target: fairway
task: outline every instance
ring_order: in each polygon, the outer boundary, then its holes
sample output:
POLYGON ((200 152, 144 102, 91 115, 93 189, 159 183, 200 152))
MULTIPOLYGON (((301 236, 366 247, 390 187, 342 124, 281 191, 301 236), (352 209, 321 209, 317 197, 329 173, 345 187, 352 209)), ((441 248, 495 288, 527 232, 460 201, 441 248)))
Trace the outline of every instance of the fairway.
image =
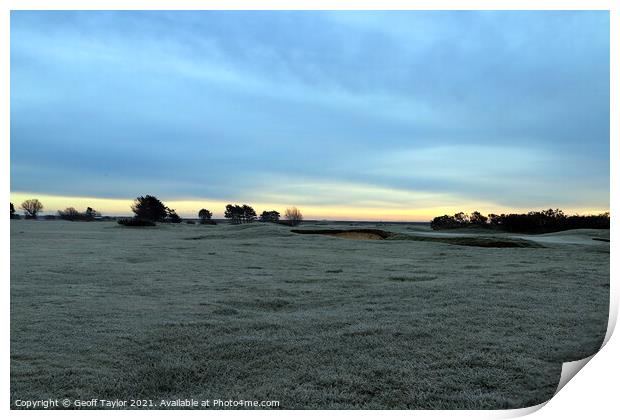
MULTIPOLYGON (((160 224, 156 227, 126 228, 111 222, 79 222, 11 220, 11 405, 17 399, 73 398, 88 399, 212 399, 277 400, 283 409, 330 408, 443 408, 456 409, 519 408, 549 400, 558 384, 562 362, 587 357, 599 349, 606 331, 609 294, 609 243, 592 237, 609 239, 609 231, 579 230, 542 236, 541 247, 491 248, 421 240, 357 240, 321 235, 295 235, 288 226, 263 223, 212 226, 160 224)), ((427 226, 400 224, 363 225, 405 235, 431 235, 427 226)), ((347 229, 356 224, 304 223, 300 229, 347 229)))

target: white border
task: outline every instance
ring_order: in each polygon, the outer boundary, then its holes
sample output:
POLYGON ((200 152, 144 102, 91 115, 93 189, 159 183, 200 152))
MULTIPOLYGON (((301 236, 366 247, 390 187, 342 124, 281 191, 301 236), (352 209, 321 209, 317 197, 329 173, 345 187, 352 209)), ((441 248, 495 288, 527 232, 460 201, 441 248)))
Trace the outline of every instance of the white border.
MULTIPOLYGON (((620 18, 617 2, 610 0, 505 0, 478 0, 398 1, 394 0, 372 1, 314 1, 250 0, 219 3, 210 1, 182 0, 174 2, 166 0, 98 0, 80 1, 10 0, 2 3, 0 40, 1 50, 0 84, 2 91, 2 101, 0 107, 0 129, 2 133, 0 160, 2 164, 2 190, 5 197, 10 197, 10 115, 10 88, 9 69, 10 47, 10 10, 110 10, 137 10, 141 9, 168 10, 178 9, 249 10, 279 9, 288 10, 319 10, 323 9, 344 10, 403 10, 407 9, 434 10, 610 10, 611 30, 611 137, 610 152, 611 187, 610 208, 613 216, 619 208, 617 192, 613 188, 618 182, 617 159, 620 155, 618 109, 618 76, 620 72, 620 46, 618 42, 620 18)), ((619 363, 616 357, 620 348, 617 337, 610 337, 618 314, 617 265, 611 264, 611 292, 610 321, 604 350, 591 359, 577 380, 572 381, 546 404, 523 410, 469 411, 321 411, 320 415, 337 415, 344 418, 408 417, 429 418, 502 418, 519 416, 535 411, 532 418, 611 418, 619 411, 615 389, 618 383, 619 363)), ((3 397, 0 401, 5 410, 9 410, 10 347, 9 334, 10 308, 9 259, 10 239, 8 218, 2 218, 3 250, 0 260, 4 292, 2 296, 4 342, 2 348, 3 397)), ((299 418, 313 418, 318 414, 312 411, 256 412, 234 411, 200 412, 184 411, 185 416, 216 416, 224 418, 236 418, 246 415, 256 418, 288 416, 292 414, 299 418)), ((52 418, 79 417, 98 418, 110 416, 110 412, 102 411, 79 412, 25 411, 10 411, 10 416, 30 418, 44 416, 52 418)), ((123 411, 113 413, 120 416, 156 417, 167 418, 173 413, 164 412, 123 411)), ((611 259, 617 256, 617 244, 620 239, 616 232, 616 221, 612 216, 611 259)))

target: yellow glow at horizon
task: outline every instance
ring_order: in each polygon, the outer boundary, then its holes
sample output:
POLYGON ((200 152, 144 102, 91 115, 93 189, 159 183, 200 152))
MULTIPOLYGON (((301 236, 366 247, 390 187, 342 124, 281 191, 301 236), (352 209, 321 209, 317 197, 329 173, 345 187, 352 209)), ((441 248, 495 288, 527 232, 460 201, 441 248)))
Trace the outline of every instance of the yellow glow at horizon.
MULTIPOLYGON (((381 221, 401 221, 428 222, 434 217, 446 214, 451 215, 461 211, 468 213, 477 210, 483 214, 494 213, 521 213, 539 209, 517 208, 501 208, 492 203, 472 202, 464 202, 454 206, 442 206, 419 208, 391 208, 344 206, 321 206, 297 205, 306 219, 322 220, 381 221)), ((44 205, 43 214, 53 214, 68 207, 74 207, 80 211, 84 211, 89 206, 105 215, 116 216, 127 216, 132 215, 130 207, 134 199, 122 199, 87 197, 71 196, 60 196, 21 192, 11 192, 10 197, 17 211, 21 213, 19 206, 25 199, 38 198, 44 205)), ((223 218, 223 214, 226 204, 235 203, 235 200, 224 201, 214 200, 162 200, 167 206, 176 210, 181 217, 190 218, 196 218, 198 211, 202 208, 206 208, 214 212, 214 218, 223 218)), ((283 214, 285 209, 296 204, 276 203, 254 202, 250 203, 259 214, 264 210, 276 210, 283 214)), ((609 211, 608 209, 576 208, 565 209, 566 214, 598 214, 609 211)))

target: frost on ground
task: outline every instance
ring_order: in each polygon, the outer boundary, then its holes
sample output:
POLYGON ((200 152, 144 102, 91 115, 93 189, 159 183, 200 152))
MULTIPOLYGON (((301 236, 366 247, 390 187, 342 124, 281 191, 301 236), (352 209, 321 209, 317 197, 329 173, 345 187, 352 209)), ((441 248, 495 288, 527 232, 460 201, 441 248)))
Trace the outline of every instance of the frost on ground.
MULTIPOLYGON (((573 231, 568 234, 546 235, 541 247, 486 248, 423 240, 352 240, 322 235, 297 235, 286 226, 256 223, 236 226, 162 225, 152 228, 126 228, 110 222, 12 221, 11 229, 11 399, 79 398, 120 399, 209 399, 280 400, 280 408, 519 408, 543 402, 552 396, 559 380, 562 362, 583 358, 597 351, 606 332, 609 297, 609 243, 591 238, 609 239, 608 231, 573 231)), ((426 232, 420 225, 363 225, 406 235, 426 232)), ((349 228, 348 224, 306 223, 299 228, 349 228)))

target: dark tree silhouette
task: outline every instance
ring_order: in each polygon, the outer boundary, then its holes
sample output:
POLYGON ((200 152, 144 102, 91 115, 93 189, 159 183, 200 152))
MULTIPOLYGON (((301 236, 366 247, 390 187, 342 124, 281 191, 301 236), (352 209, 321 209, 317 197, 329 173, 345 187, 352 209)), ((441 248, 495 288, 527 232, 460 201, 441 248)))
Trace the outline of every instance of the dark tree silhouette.
POLYGON ((167 207, 165 208, 166 212, 166 215, 165 222, 172 223, 181 223, 182 220, 178 215, 174 209, 171 209, 167 207))
POLYGON ((259 220, 262 222, 267 222, 276 223, 278 222, 280 218, 280 213, 277 211, 273 210, 271 211, 263 211, 261 215, 259 220))
POLYGON ((204 225, 215 225, 217 224, 214 220, 210 220, 212 219, 212 212, 206 209, 201 209, 198 214, 198 215, 200 219, 200 223, 204 225))
POLYGON ((96 218, 96 217, 100 217, 101 215, 99 212, 88 206, 84 214, 84 215, 87 220, 92 220, 96 218))
POLYGON ((243 203, 242 210, 242 215, 243 213, 242 219, 244 223, 250 223, 256 220, 257 215, 255 211, 251 206, 244 204, 243 203))
POLYGON ((487 222, 488 218, 484 216, 479 212, 478 211, 474 211, 469 217, 469 223, 475 225, 485 225, 487 222))
POLYGON ((72 207, 68 207, 63 211, 58 210, 58 216, 60 219, 74 221, 93 221, 97 217, 101 215, 89 206, 84 213, 80 213, 79 211, 72 207))
POLYGON ((68 207, 63 211, 58 210, 58 215, 60 219, 73 221, 78 220, 82 218, 82 216, 76 209, 72 207, 68 207))
POLYGON ((155 197, 150 195, 137 197, 131 207, 132 210, 135 214, 135 218, 156 222, 163 222, 168 215, 166 206, 161 201, 155 197))
POLYGON ((38 213, 44 208, 41 202, 37 199, 31 199, 24 201, 21 205, 21 207, 24 211, 26 218, 36 219, 38 213))
POLYGON ((446 229, 455 228, 460 227, 460 223, 456 220, 454 216, 442 215, 444 216, 439 216, 434 218, 431 222, 431 227, 433 230, 446 229))
POLYGON ((227 204, 225 210, 224 217, 228 219, 229 219, 231 224, 237 224, 241 223, 241 219, 242 211, 241 207, 237 205, 227 204))
POLYGON ((462 212, 455 214, 454 217, 455 221, 460 224, 463 225, 467 224, 469 221, 469 216, 466 214, 462 212))
POLYGON ((15 215, 15 209, 13 204, 11 201, 10 206, 10 218, 13 219, 15 215))
POLYGON ((520 233, 541 233, 554 232, 571 229, 610 229, 610 213, 584 216, 577 215, 567 216, 562 210, 554 209, 539 211, 531 211, 525 214, 489 214, 487 219, 478 212, 474 212, 470 215, 461 212, 451 216, 447 215, 436 217, 431 221, 431 228, 435 230, 442 229, 447 229, 471 226, 484 226, 509 232, 520 233))
POLYGON ((502 221, 505 216, 505 214, 498 215, 496 214, 489 214, 488 217, 488 223, 492 226, 496 227, 500 225, 502 221))
POLYGON ((201 222, 208 220, 211 220, 212 216, 212 212, 204 208, 199 211, 198 216, 200 218, 201 222))
POLYGON ((225 218, 230 219, 230 224, 248 223, 253 222, 256 218, 256 212, 251 206, 244 204, 242 206, 229 204, 226 207, 224 215, 225 218))
POLYGON ((293 208, 287 208, 284 216, 288 221, 291 226, 295 226, 300 224, 302 222, 303 218, 302 213, 295 207, 291 207, 293 208))

